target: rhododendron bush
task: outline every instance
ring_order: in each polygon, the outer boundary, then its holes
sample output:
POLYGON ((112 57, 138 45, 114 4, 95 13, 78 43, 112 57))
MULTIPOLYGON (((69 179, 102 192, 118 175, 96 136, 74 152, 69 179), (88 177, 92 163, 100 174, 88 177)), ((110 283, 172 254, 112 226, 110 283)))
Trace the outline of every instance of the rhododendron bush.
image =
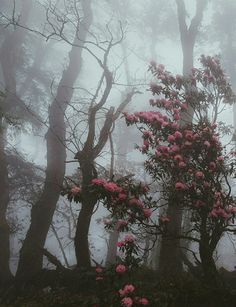
POLYGON ((102 178, 93 178, 87 186, 82 188, 78 184, 73 187, 68 187, 64 192, 70 201, 82 202, 85 188, 92 198, 102 203, 110 212, 110 219, 104 219, 105 227, 109 229, 115 228, 124 233, 117 245, 121 256, 115 265, 105 269, 100 267, 96 268, 96 280, 101 290, 99 304, 103 304, 106 300, 106 295, 102 295, 103 283, 108 282, 113 289, 111 300, 115 306, 136 306, 152 304, 152 301, 143 294, 133 278, 133 274, 142 261, 138 249, 137 241, 132 232, 135 225, 141 225, 147 228, 149 233, 166 235, 170 239, 176 238, 176 233, 171 233, 168 226, 172 222, 163 206, 175 206, 181 210, 189 213, 191 226, 187 231, 182 230, 178 237, 198 244, 201 264, 206 282, 215 286, 222 286, 214 261, 213 254, 220 239, 226 231, 235 232, 234 222, 236 213, 236 202, 228 179, 236 175, 235 152, 229 151, 220 143, 221 131, 217 125, 217 117, 225 104, 231 104, 235 101, 235 97, 220 66, 219 59, 201 56, 201 69, 194 68, 191 75, 187 78, 178 75, 174 76, 165 70, 164 66, 151 63, 150 69, 155 79, 151 84, 151 88, 154 98, 150 100, 150 105, 156 109, 130 114, 124 113, 127 125, 135 125, 141 133, 143 142, 138 148, 146 157, 144 165, 147 171, 161 188, 161 200, 162 213, 156 223, 151 217, 153 208, 158 209, 159 203, 150 197, 148 187, 128 176, 115 181, 102 178), (194 111, 193 122, 184 121, 187 113, 194 111))
MULTIPOLYGON (((235 156, 232 152, 227 154, 220 141, 220 132, 217 128, 216 119, 224 104, 230 104, 235 101, 235 97, 220 66, 219 60, 215 58, 202 56, 200 60, 202 66, 201 70, 194 68, 191 75, 187 78, 179 76, 173 76, 165 70, 163 66, 151 63, 150 69, 156 80, 150 86, 155 99, 150 99, 150 105, 157 110, 151 111, 136 112, 132 114, 124 114, 128 125, 135 124, 142 134, 143 144, 138 147, 141 152, 146 155, 145 167, 148 172, 162 187, 162 197, 166 200, 166 204, 170 206, 176 206, 191 213, 191 227, 187 233, 182 233, 181 237, 198 243, 202 267, 207 281, 217 284, 218 280, 213 254, 217 244, 225 231, 234 231, 234 222, 236 211, 236 202, 232 194, 228 177, 235 173, 235 156), (192 123, 185 122, 181 119, 186 112, 190 111, 194 109, 194 118, 192 123)), ((167 215, 164 222, 162 217, 156 227, 157 231, 163 230, 161 224, 171 222, 167 215)), ((169 233, 169 237, 175 237, 174 233, 169 233)))
MULTIPOLYGON (((105 219, 106 228, 110 229, 118 224, 119 231, 129 231, 132 225, 146 220, 150 217, 152 212, 150 206, 151 205, 147 194, 149 190, 148 186, 141 183, 137 183, 134 179, 128 177, 120 179, 116 182, 100 178, 93 178, 88 188, 88 192, 105 206, 110 212, 110 219, 105 219)), ((64 191, 63 194, 67 194, 67 196, 70 201, 81 202, 82 198, 82 188, 78 186, 75 186, 64 191)))
MULTIPOLYGON (((132 226, 147 222, 152 213, 151 203, 148 194, 149 188, 145 185, 135 181, 132 177, 128 176, 115 181, 108 180, 103 178, 94 178, 88 186, 86 191, 89 193, 105 206, 109 210, 110 214, 109 218, 104 219, 105 228, 109 229, 116 228, 119 232, 124 233, 122 239, 117 242, 117 247, 120 251, 118 263, 105 269, 98 266, 95 270, 97 275, 96 280, 99 285, 99 305, 107 304, 109 299, 112 306, 138 306, 149 305, 149 300, 143 294, 140 288, 133 285, 133 279, 132 274, 139 265, 141 261, 139 254, 138 247, 136 243, 136 238, 132 233, 132 226), (102 283, 108 282, 113 291, 110 291, 108 296, 102 292, 106 287, 102 283)), ((83 197, 82 188, 78 185, 65 189, 63 194, 67 194, 69 201, 81 202, 83 197)))

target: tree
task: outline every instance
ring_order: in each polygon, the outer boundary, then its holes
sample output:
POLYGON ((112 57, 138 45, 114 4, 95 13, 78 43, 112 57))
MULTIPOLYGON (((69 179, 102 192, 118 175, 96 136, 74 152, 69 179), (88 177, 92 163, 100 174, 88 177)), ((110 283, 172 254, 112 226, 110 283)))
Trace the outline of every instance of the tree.
MULTIPOLYGON (((162 95, 166 98, 159 98, 150 100, 151 105, 165 112, 156 111, 140 112, 125 115, 128 125, 136 123, 143 135, 144 144, 139 148, 147 157, 145 165, 149 173, 156 181, 161 183, 163 189, 162 194, 167 206, 166 216, 160 216, 159 224, 153 227, 168 240, 181 239, 189 240, 198 244, 201 262, 205 283, 214 287, 222 287, 222 282, 218 275, 213 257, 213 253, 220 239, 224 233, 234 231, 234 221, 236 210, 235 199, 232 195, 228 179, 235 171, 234 164, 234 151, 223 157, 223 148, 219 140, 219 135, 216 130, 215 116, 224 103, 231 104, 235 101, 235 96, 221 68, 217 58, 201 56, 202 69, 194 69, 188 79, 178 76, 174 77, 161 66, 157 66, 154 62, 150 68, 158 82, 151 85, 153 95, 162 95), (191 228, 186 231, 177 232, 172 227, 168 227, 172 217, 168 215, 170 207, 180 211, 187 210, 191 213, 191 228), (181 118, 180 113, 189 106, 194 107, 197 120, 193 123, 188 123, 180 126, 181 118), (185 87, 192 88, 192 91, 185 92, 185 87)), ((169 276, 175 274, 170 262, 169 271, 165 268, 169 276)))
MULTIPOLYGON (((65 172, 66 148, 66 137, 65 114, 67 107, 71 100, 73 93, 73 86, 81 70, 82 62, 82 48, 92 21, 91 1, 81 1, 83 12, 83 20, 77 18, 77 24, 75 30, 74 42, 71 42, 72 47, 69 56, 69 63, 67 67, 63 72, 60 82, 58 86, 56 96, 50 107, 49 116, 49 128, 46 134, 47 148, 47 163, 45 185, 42 193, 39 199, 32 208, 31 215, 31 223, 22 247, 20 252, 20 256, 16 278, 28 278, 33 276, 41 270, 43 259, 43 249, 47 235, 60 194, 63 183, 65 172)), ((62 19, 61 30, 67 21, 62 19)), ((77 14, 79 14, 79 8, 75 5, 77 14)), ((63 31, 59 33, 63 37, 63 31)))
MULTIPOLYGON (((88 122, 88 130, 87 137, 82 149, 76 154, 75 158, 78 160, 82 177, 81 187, 82 191, 81 201, 81 209, 78 220, 75 238, 75 248, 78 267, 89 268, 90 266, 90 260, 88 240, 88 235, 89 227, 94 208, 99 198, 88 193, 88 188, 93 179, 97 177, 97 173, 95 165, 95 161, 103 149, 106 143, 113 124, 125 107, 131 100, 136 91, 134 89, 129 93, 116 110, 112 107, 107 111, 105 120, 98 136, 97 137, 98 142, 95 142, 96 130, 95 131, 96 123, 96 117, 106 102, 112 87, 113 78, 111 73, 106 66, 106 55, 103 64, 104 71, 102 77, 106 79, 106 85, 101 98, 99 102, 95 104, 91 103, 89 111, 88 122)), ((110 48, 112 45, 112 40, 111 43, 110 48)))
MULTIPOLYGON (((176 0, 178 16, 179 27, 181 43, 183 54, 183 75, 187 77, 190 73, 193 66, 193 53, 200 24, 201 24, 204 9, 206 6, 207 1, 196 1, 196 11, 195 15, 191 21, 189 28, 186 21, 187 15, 184 0, 176 0)), ((165 268, 169 271, 170 267, 174 270, 176 274, 181 274, 182 270, 182 263, 180 247, 180 239, 172 240, 166 240, 163 238, 161 247, 160 256, 160 268, 162 268, 163 273, 165 276, 165 268)), ((171 206, 168 211, 168 216, 170 216, 171 221, 168 226, 172 232, 179 233, 181 232, 182 222, 182 211, 178 210, 178 207, 171 206)), ((181 111, 181 124, 185 124, 187 122, 192 122, 194 111, 193 107, 189 104, 188 110, 181 111)), ((186 87, 186 92, 190 91, 186 87)), ((191 84, 190 86, 192 87, 195 85, 191 84)))

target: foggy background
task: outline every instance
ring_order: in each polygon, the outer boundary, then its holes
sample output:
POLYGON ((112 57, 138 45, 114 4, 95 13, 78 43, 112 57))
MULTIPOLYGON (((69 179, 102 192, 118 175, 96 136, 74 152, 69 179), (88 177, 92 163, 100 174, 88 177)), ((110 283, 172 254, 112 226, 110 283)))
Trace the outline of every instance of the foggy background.
MULTIPOLYGON (((6 218, 10 228, 10 269, 15 274, 19 256, 19 252, 30 224, 31 210, 42 192, 47 164, 47 151, 46 136, 49 126, 49 114, 52 103, 57 98, 59 86, 65 91, 70 91, 71 97, 65 111, 66 142, 66 176, 78 176, 78 163, 74 157, 85 141, 88 129, 88 110, 92 99, 98 89, 103 71, 99 61, 103 61, 111 38, 115 43, 107 55, 107 65, 114 78, 111 90, 99 115, 96 125, 97 136, 104 121, 105 115, 110 106, 117 107, 128 93, 134 88, 137 92, 124 110, 129 112, 150 109, 148 102, 152 95, 148 90, 152 77, 148 70, 149 63, 153 60, 164 65, 172 73, 181 75, 183 71, 183 55, 178 20, 176 1, 150 0, 141 1, 123 0, 89 0, 91 17, 82 9, 80 1, 72 1, 0 0, 0 90, 8 100, 0 109, 7 114, 7 120, 1 116, 1 127, 4 127, 3 142, 1 147, 7 158, 10 200, 7 207, 6 218), (71 70, 74 80, 71 84, 64 83, 63 75, 70 62, 69 56, 73 47, 75 59, 78 52, 78 66, 72 64, 71 70), (78 18, 87 20, 82 26, 86 33, 85 38, 74 42, 78 18)), ((236 21, 236 3, 232 0, 206 1, 201 24, 198 30, 194 47, 194 66, 199 67, 199 55, 220 55, 222 64, 228 75, 234 89, 236 89, 235 45, 236 21)), ((45 247, 65 265, 71 267, 76 264, 73 239, 81 204, 70 203, 65 197, 60 196, 47 237, 45 247)), ((121 115, 116 121, 112 135, 114 150, 114 173, 123 170, 124 174, 136 173, 138 179, 150 181, 142 166, 143 157, 134 147, 142 141, 134 128, 126 127, 124 119, 121 115)), ((103 220, 109 214, 100 204, 92 218, 89 233, 89 240, 92 260, 105 264, 110 233, 105 231, 103 220)), ((235 264, 235 237, 226 235, 221 241, 217 249, 217 265, 233 271, 235 264)), ((235 129, 235 108, 229 105, 218 120, 232 126, 231 133, 222 141, 226 144, 230 142, 235 129)), ((96 160, 97 166, 109 172, 111 165, 111 149, 109 139, 96 160)), ((196 0, 186 0, 186 23, 189 27, 196 13, 196 0)), ((97 100, 101 99, 104 81, 96 95, 97 100)), ((148 265, 155 267, 151 258, 155 255, 150 254, 147 261, 148 265)), ((43 266, 52 267, 45 257, 43 266)))

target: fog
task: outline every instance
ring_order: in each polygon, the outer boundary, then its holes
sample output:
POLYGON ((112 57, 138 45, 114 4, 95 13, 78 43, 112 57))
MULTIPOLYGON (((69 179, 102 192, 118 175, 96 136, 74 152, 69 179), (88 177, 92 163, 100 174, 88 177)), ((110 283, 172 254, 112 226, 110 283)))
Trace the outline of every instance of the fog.
MULTIPOLYGON (((195 67, 200 68, 200 55, 219 57, 221 65, 233 90, 236 90, 235 40, 236 26, 236 6, 233 0, 200 1, 190 0, 147 0, 143 1, 123 0, 0 0, 0 187, 0 284, 4 284, 15 276, 27 278, 37 275, 42 268, 54 270, 55 263, 47 252, 69 270, 114 264, 117 256, 123 258, 115 244, 126 235, 121 231, 104 228, 107 220, 113 217, 110 208, 103 199, 95 198, 90 189, 93 178, 104 178, 112 182, 129 175, 137 182, 149 185, 152 200, 156 200, 156 205, 150 205, 152 212, 151 223, 157 224, 162 214, 168 212, 160 206, 160 184, 144 166, 147 156, 137 149, 137 145, 142 145, 142 133, 133 125, 127 127, 123 112, 129 113, 154 110, 148 103, 153 96, 149 85, 157 80, 150 70, 150 63, 161 64, 173 75, 183 75, 186 79, 195 67), (71 190, 76 187, 80 190, 76 195, 71 190)), ((140 248, 138 252, 142 265, 154 270, 160 270, 162 233, 151 233, 137 220, 130 229, 137 237, 140 248)), ((214 251, 214 260, 218 269, 222 267, 232 272, 236 265, 235 255, 236 241, 234 232, 224 231, 214 251)), ((220 139, 227 152, 235 148, 235 106, 231 103, 218 105, 217 123, 225 128, 224 133, 220 132, 220 139)), ((187 243, 181 239, 182 250, 192 265, 196 265, 194 256, 199 257, 198 245, 193 241, 187 243)), ((183 208, 182 230, 191 226, 192 220, 183 208)), ((229 178, 231 194, 235 198, 235 178, 233 173, 229 178)), ((186 262, 182 260, 183 271, 191 271, 186 262)), ((194 115, 186 121, 196 123, 198 118, 194 115)), ((207 115, 214 111, 214 106, 208 106, 207 115)))

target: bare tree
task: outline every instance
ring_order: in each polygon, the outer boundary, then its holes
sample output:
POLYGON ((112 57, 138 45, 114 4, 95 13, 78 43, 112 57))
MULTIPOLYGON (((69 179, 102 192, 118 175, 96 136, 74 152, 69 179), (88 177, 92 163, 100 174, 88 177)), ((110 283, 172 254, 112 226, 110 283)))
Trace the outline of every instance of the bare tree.
MULTIPOLYGON (((47 163, 45 183, 43 191, 37 203, 32 207, 31 216, 31 223, 22 247, 20 252, 20 256, 16 278, 27 278, 34 275, 41 270, 43 259, 43 249, 45 242, 52 220, 53 215, 61 192, 65 171, 66 149, 66 137, 65 114, 67 107, 71 100, 73 93, 73 86, 81 70, 82 64, 82 52, 87 33, 92 22, 92 18, 91 1, 82 0, 81 4, 83 11, 83 21, 80 17, 76 2, 77 23, 75 31, 75 35, 71 50, 69 54, 69 62, 67 67, 63 72, 57 91, 56 96, 50 107, 49 114, 49 128, 46 134, 47 148, 47 163)), ((61 35, 62 39, 67 40, 62 31, 67 21, 63 20, 58 36, 61 35)), ((50 23, 53 28, 54 25, 50 23)), ((55 30, 57 31, 56 25, 55 30)))

